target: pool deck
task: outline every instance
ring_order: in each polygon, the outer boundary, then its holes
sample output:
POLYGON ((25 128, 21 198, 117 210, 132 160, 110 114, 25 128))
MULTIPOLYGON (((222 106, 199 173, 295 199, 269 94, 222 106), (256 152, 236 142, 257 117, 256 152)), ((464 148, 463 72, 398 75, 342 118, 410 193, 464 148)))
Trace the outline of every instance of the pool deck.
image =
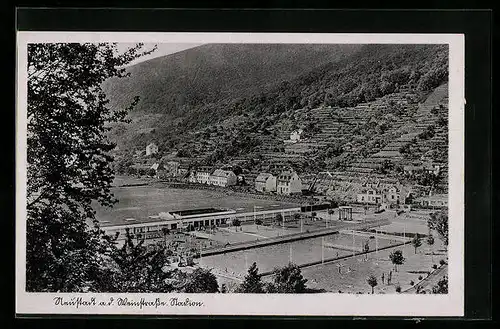
MULTIPOLYGON (((338 231, 347 229, 356 230, 363 229, 386 225, 391 222, 387 219, 381 219, 364 222, 343 222, 338 224, 334 227, 318 229, 313 231, 300 233, 289 234, 289 235, 270 238, 264 238, 266 239, 237 243, 214 249, 201 251, 201 257, 227 253, 261 247, 271 245, 307 239, 329 235, 340 232, 338 231)), ((198 258, 200 255, 196 255, 198 258)))

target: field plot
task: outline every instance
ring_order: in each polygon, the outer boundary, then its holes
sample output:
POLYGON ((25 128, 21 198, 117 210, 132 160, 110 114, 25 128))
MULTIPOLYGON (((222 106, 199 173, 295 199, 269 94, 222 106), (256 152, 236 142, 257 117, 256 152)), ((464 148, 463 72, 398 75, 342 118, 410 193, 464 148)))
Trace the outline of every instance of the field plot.
POLYGON ((402 232, 411 233, 416 233, 424 235, 428 234, 428 230, 427 221, 405 217, 400 218, 391 219, 392 224, 388 225, 382 226, 377 229, 380 231, 390 233, 404 233, 402 232))
POLYGON ((308 280, 307 285, 312 288, 321 288, 331 292, 356 293, 360 292, 365 293, 370 293, 371 289, 366 280, 369 275, 375 275, 379 284, 375 288, 375 293, 395 293, 395 287, 399 284, 403 290, 407 289, 411 287, 410 281, 416 283, 420 281, 419 277, 425 278, 428 272, 432 270, 433 263, 438 265, 440 260, 447 260, 447 255, 443 248, 442 244, 436 241, 437 245, 434 248, 436 254, 432 256, 430 247, 424 243, 415 253, 414 248, 410 245, 400 246, 368 254, 368 260, 362 255, 338 261, 324 265, 319 265, 301 269, 303 274, 308 280), (390 252, 398 249, 403 250, 406 260, 403 265, 398 266, 398 272, 394 272, 394 266, 389 259, 390 252), (390 285, 387 284, 387 277, 392 270, 392 281, 390 285), (385 283, 382 283, 382 274, 384 274, 385 283))
POLYGON ((249 225, 243 225, 239 227, 235 227, 219 228, 213 232, 207 231, 200 234, 197 232, 193 234, 201 235, 209 239, 220 242, 224 244, 228 243, 232 244, 235 243, 246 242, 281 236, 294 233, 300 232, 300 228, 299 230, 287 227, 283 228, 276 226, 268 226, 251 224, 249 225))
POLYGON ((107 221, 114 223, 117 219, 132 218, 146 218, 149 216, 156 215, 160 212, 166 212, 175 210, 179 210, 214 207, 235 209, 239 212, 245 211, 252 212, 254 206, 270 208, 280 208, 296 207, 296 204, 286 203, 270 200, 253 199, 249 197, 234 196, 215 191, 167 188, 163 188, 148 186, 141 186, 137 187, 129 187, 113 188, 112 191, 119 202, 112 208, 107 208, 97 205, 93 205, 96 212, 96 218, 101 221, 107 221))
MULTIPOLYGON (((202 266, 214 269, 214 273, 228 273, 236 277, 242 278, 246 273, 249 266, 254 262, 256 262, 260 272, 266 272, 271 271, 276 267, 284 266, 291 261, 299 265, 321 260, 323 255, 324 259, 328 259, 350 255, 352 254, 353 238, 352 234, 345 234, 341 233, 324 237, 324 247, 322 252, 322 238, 314 238, 269 246, 217 255, 204 257, 201 261, 202 266)), ((372 250, 375 250, 375 241, 363 235, 358 235, 354 234, 354 245, 356 249, 360 249, 367 240, 372 250)), ((399 243, 399 241, 386 239, 378 239, 379 246, 388 246, 395 243, 399 243)))

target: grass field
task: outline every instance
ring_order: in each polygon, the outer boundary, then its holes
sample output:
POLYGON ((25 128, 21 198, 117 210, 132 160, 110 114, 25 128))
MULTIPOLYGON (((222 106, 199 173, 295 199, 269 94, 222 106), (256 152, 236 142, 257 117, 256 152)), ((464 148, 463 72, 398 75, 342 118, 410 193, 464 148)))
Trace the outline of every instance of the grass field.
POLYGON ((234 209, 238 211, 245 211, 252 212, 254 206, 265 207, 285 208, 296 207, 296 204, 292 204, 269 200, 254 199, 249 197, 244 197, 229 195, 220 192, 207 190, 178 189, 170 188, 163 188, 148 186, 140 186, 138 187, 127 187, 113 188, 112 191, 119 202, 112 208, 105 208, 98 205, 94 205, 97 219, 114 223, 119 222, 126 218, 134 218, 139 219, 154 215, 158 215, 159 212, 166 212, 176 210, 203 208, 212 207, 234 209))
POLYGON ((443 249, 441 242, 436 240, 436 245, 434 247, 435 255, 431 255, 431 249, 425 243, 418 249, 416 255, 413 247, 409 245, 392 248, 374 253, 368 254, 368 260, 366 261, 364 256, 359 256, 332 263, 325 265, 319 265, 302 269, 303 276, 308 279, 307 286, 313 288, 321 288, 333 292, 341 291, 345 293, 370 293, 371 289, 366 281, 369 275, 375 275, 379 284, 375 288, 375 293, 396 293, 395 287, 399 284, 403 290, 410 288, 410 281, 419 282, 419 276, 426 277, 428 273, 418 273, 421 272, 431 271, 433 263, 439 265, 439 260, 443 259, 447 261, 447 254, 443 249), (389 259, 389 253, 397 249, 403 250, 406 260, 404 264, 398 267, 398 272, 394 272, 394 266, 389 259), (392 283, 388 286, 386 282, 382 284, 382 273, 386 278, 392 269, 392 283), (338 272, 340 267, 341 273, 338 272))

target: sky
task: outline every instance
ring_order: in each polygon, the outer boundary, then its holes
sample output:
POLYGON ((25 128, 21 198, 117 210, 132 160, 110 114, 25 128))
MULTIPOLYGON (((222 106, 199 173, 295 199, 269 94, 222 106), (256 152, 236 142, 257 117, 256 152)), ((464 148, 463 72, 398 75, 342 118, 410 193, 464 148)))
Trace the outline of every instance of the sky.
MULTIPOLYGON (((150 54, 151 55, 144 56, 130 63, 129 65, 133 65, 143 61, 158 57, 159 57, 174 53, 187 49, 195 47, 202 45, 203 44, 181 43, 164 43, 160 44, 157 44, 157 50, 150 54)), ((125 50, 135 45, 135 43, 118 43, 117 47, 120 52, 125 50)), ((149 50, 153 48, 155 44, 153 43, 145 43, 143 50, 149 50)))

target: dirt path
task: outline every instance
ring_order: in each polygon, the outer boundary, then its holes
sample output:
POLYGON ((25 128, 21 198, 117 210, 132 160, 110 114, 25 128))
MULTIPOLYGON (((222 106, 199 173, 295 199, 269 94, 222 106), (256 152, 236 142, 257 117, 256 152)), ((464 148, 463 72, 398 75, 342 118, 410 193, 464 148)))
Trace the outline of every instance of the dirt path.
POLYGON ((432 287, 436 285, 448 272, 447 271, 448 266, 449 265, 445 264, 433 272, 427 277, 422 280, 422 281, 410 288, 402 292, 412 294, 416 293, 418 287, 420 287, 422 291, 423 290, 428 290, 428 289, 432 290, 432 287))

